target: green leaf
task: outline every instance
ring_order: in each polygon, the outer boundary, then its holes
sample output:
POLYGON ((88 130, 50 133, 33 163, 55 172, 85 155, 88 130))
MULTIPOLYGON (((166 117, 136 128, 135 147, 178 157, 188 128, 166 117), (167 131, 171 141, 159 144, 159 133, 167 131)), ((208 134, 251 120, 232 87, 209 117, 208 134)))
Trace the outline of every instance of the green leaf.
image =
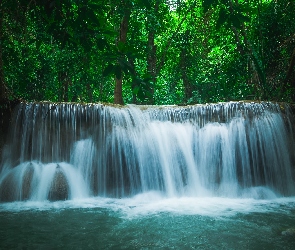
POLYGON ((229 22, 232 23, 233 26, 237 28, 240 28, 241 26, 241 22, 239 18, 238 19, 237 15, 231 15, 229 19, 229 22))
POLYGON ((142 100, 146 99, 145 98, 145 95, 142 89, 140 87, 139 90, 137 94, 137 97, 142 100))
POLYGON ((242 23, 245 22, 249 22, 252 20, 247 16, 243 15, 242 13, 238 13, 237 16, 237 17, 242 23))
POLYGON ((139 85, 138 87, 137 85, 135 88, 134 86, 132 93, 133 91, 133 94, 137 95, 140 89, 139 85))
POLYGON ((93 2, 92 3, 88 3, 88 8, 96 11, 101 13, 104 9, 105 12, 106 8, 106 5, 104 4, 93 2))
POLYGON ((213 7, 217 5, 218 3, 218 1, 216 0, 203 0, 202 3, 203 9, 204 7, 204 12, 207 12, 212 5, 213 7))
POLYGON ((36 49, 39 50, 42 43, 42 41, 38 39, 36 41, 36 49))
POLYGON ((218 29, 226 22, 227 22, 228 19, 230 14, 229 13, 226 9, 222 8, 219 13, 219 17, 216 24, 216 28, 218 29))
POLYGON ((249 6, 245 4, 246 5, 240 5, 237 7, 236 7, 238 11, 238 12, 243 13, 241 12, 246 13, 250 15, 257 15, 258 13, 258 9, 251 6, 249 6))
POLYGON ((263 64, 262 60, 261 60, 255 50, 252 50, 252 58, 256 68, 257 72, 259 76, 259 78, 261 81, 264 86, 266 82, 265 70, 264 72, 263 64))
POLYGON ((122 71, 120 66, 118 65, 117 64, 114 68, 115 75, 117 79, 121 79, 122 75, 122 71))
POLYGON ((119 41, 117 45, 119 51, 122 51, 120 52, 124 51, 125 47, 125 43, 120 41, 119 41))
POLYGON ((152 8, 151 7, 151 0, 141 0, 144 6, 148 9, 152 8))
POLYGON ((114 70, 114 65, 110 63, 111 64, 107 64, 109 65, 104 69, 103 74, 104 78, 105 77, 111 74, 114 70))
POLYGON ((104 50, 104 47, 105 49, 108 45, 106 40, 102 38, 98 38, 97 41, 97 48, 102 51, 104 50))
POLYGON ((124 65, 121 65, 121 68, 126 75, 127 75, 129 71, 128 72, 128 68, 126 64, 122 64, 124 65))
POLYGON ((154 96, 153 95, 150 91, 146 91, 146 97, 150 98, 154 96))
POLYGON ((96 14, 92 11, 88 11, 87 16, 88 21, 93 24, 97 27, 100 26, 100 22, 96 14))

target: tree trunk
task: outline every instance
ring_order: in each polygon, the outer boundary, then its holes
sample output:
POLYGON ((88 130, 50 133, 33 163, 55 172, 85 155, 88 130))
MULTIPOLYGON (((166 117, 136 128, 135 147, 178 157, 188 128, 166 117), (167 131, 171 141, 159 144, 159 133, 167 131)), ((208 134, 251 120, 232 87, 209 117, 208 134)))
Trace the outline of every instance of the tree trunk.
POLYGON ((114 99, 114 103, 117 104, 123 105, 124 103, 122 93, 122 77, 119 79, 118 80, 115 76, 115 82, 114 99))
MULTIPOLYGON (((254 77, 257 79, 258 84, 255 84, 257 89, 261 94, 261 99, 267 98, 268 94, 267 95, 267 90, 265 74, 262 62, 262 55, 261 53, 261 58, 258 58, 258 53, 254 50, 253 46, 248 39, 248 37, 246 31, 245 25, 242 23, 238 33, 237 27, 232 26, 231 28, 235 36, 235 38, 239 52, 243 54, 247 52, 249 53, 251 61, 251 69, 252 67, 254 77), (245 51, 243 48, 243 43, 245 47, 245 51), (239 35, 244 39, 240 39, 239 35)), ((231 14, 234 15, 234 4, 233 0, 229 0, 229 9, 231 14)), ((259 19, 260 11, 260 7, 258 4, 258 17, 259 19)), ((239 4, 237 0, 235 0, 235 5, 238 6, 239 4)), ((261 2, 257 3, 261 5, 261 2)))
POLYGON ((93 100, 93 91, 91 86, 90 83, 88 83, 86 84, 87 90, 88 98, 87 102, 91 102, 92 104, 93 100))
MULTIPOLYGON (((289 67, 287 72, 285 80, 287 82, 291 77, 293 72, 294 75, 295 60, 295 48, 294 48, 290 61, 289 67)), ((294 85, 293 87, 295 87, 294 85)))
MULTIPOLYGON (((120 27, 120 31, 119 42, 124 43, 126 43, 127 37, 128 28, 128 24, 131 12, 129 11, 131 10, 125 10, 125 13, 121 22, 120 27)), ((118 79, 115 75, 115 82, 114 99, 114 103, 117 104, 123 105, 124 104, 123 100, 122 91, 122 87, 123 75, 121 71, 121 77, 118 79)))
POLYGON ((153 98, 154 92, 154 87, 156 80, 156 73, 157 75, 156 68, 157 59, 156 55, 155 34, 155 26, 154 22, 155 16, 158 12, 160 1, 157 0, 154 6, 154 8, 152 12, 152 18, 149 14, 148 17, 148 43, 147 68, 147 72, 151 77, 153 85, 149 86, 148 90, 150 94, 149 101, 148 99, 148 104, 153 104, 154 102, 153 98))
POLYGON ((156 54, 156 47, 154 43, 155 33, 153 30, 150 30, 148 34, 148 51, 147 64, 147 68, 148 74, 152 77, 152 81, 155 82, 156 76, 156 59, 157 61, 156 54))
POLYGON ((153 27, 150 31, 149 29, 148 38, 148 48, 147 65, 147 69, 148 75, 150 75, 153 83, 149 88, 148 90, 150 94, 149 100, 148 102, 149 104, 153 104, 154 86, 154 85, 156 81, 156 59, 157 61, 156 54, 156 47, 154 43, 155 33, 153 29, 153 27))
POLYGON ((134 92, 134 91, 137 86, 136 77, 137 73, 136 75, 135 65, 134 61, 132 57, 131 57, 127 59, 129 60, 128 61, 132 70, 131 69, 131 73, 133 76, 133 80, 131 85, 132 91, 132 103, 137 104, 137 98, 135 93, 134 92))
POLYGON ((185 48, 183 48, 181 49, 180 62, 180 66, 183 83, 184 87, 185 101, 186 103, 192 96, 192 87, 187 74, 187 52, 185 48))
POLYGON ((59 72, 58 76, 60 84, 60 92, 59 101, 68 102, 69 100, 69 85, 71 85, 71 81, 69 77, 67 72, 62 71, 60 72, 59 72))

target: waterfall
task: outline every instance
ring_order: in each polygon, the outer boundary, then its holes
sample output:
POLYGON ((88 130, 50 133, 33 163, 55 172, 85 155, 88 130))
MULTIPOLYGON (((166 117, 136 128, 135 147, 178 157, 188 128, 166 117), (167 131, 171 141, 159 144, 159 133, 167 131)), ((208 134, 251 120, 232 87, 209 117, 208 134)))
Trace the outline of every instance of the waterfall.
POLYGON ((151 191, 157 191, 168 197, 179 197, 183 196, 198 197, 202 196, 264 199, 295 195, 293 156, 293 139, 290 110, 287 105, 282 107, 278 104, 270 103, 258 103, 236 102, 187 106, 144 106, 128 105, 124 107, 117 107, 100 104, 78 104, 62 103, 58 104, 46 103, 21 103, 16 110, 2 155, 0 170, 0 201, 34 200, 38 201, 76 199, 97 196, 121 198, 151 191))

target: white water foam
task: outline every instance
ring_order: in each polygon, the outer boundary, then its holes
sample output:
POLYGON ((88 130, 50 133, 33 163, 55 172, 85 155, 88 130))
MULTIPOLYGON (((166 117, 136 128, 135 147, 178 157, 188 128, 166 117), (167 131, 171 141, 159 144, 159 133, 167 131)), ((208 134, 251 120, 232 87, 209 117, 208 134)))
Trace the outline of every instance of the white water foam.
POLYGON ((57 211, 65 209, 81 209, 98 211, 95 209, 106 209, 118 213, 120 217, 130 219, 148 216, 157 216, 163 213, 169 213, 177 215, 196 215, 214 217, 231 217, 238 214, 263 213, 283 213, 288 214, 295 206, 295 197, 268 199, 255 199, 251 198, 239 199, 216 197, 179 197, 167 198, 158 192, 146 192, 130 198, 118 199, 106 198, 100 197, 62 201, 50 202, 27 201, 6 203, 0 203, 0 212, 42 211, 50 210, 51 211, 57 211))

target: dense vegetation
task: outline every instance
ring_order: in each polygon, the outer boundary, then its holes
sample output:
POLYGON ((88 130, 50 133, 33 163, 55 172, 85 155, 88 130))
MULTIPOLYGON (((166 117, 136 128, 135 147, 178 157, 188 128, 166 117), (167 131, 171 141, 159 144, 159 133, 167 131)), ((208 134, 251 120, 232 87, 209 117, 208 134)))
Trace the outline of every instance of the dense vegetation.
POLYGON ((29 101, 38 100, 63 101, 163 104, 184 104, 225 101, 247 99, 289 101, 295 101, 295 0, 290 0, 1 0, 0 5, 0 100, 23 99, 29 101))

